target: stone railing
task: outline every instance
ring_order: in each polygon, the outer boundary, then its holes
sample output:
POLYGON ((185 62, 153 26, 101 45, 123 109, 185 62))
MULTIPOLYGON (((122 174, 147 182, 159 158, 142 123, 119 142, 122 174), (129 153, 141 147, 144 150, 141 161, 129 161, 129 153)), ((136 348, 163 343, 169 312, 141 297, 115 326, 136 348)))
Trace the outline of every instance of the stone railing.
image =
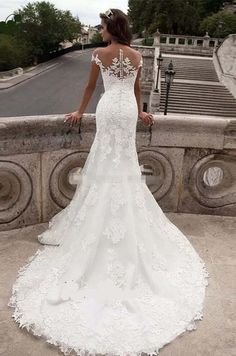
POLYGON ((231 34, 225 38, 221 45, 216 49, 213 55, 213 60, 219 79, 230 91, 236 99, 236 34, 231 34))
POLYGON ((219 38, 212 38, 206 33, 204 37, 194 36, 180 35, 164 34, 160 33, 158 29, 154 35, 154 40, 153 45, 157 46, 158 44, 161 48, 162 52, 169 53, 190 54, 188 55, 194 54, 206 56, 211 56, 216 48, 222 43, 223 39, 219 38))
MULTIPOLYGON (((168 115, 157 115, 151 132, 138 119, 136 141, 137 149, 140 166, 146 176, 146 182, 153 195, 164 211, 226 215, 236 216, 236 119, 227 119, 223 118, 168 115)), ((59 211, 67 206, 72 198, 76 187, 69 180, 70 175, 79 167, 83 167, 95 136, 96 124, 94 114, 85 114, 81 127, 81 137, 77 127, 70 128, 63 123, 63 115, 0 118, 0 230, 6 230, 47 221, 59 211)))

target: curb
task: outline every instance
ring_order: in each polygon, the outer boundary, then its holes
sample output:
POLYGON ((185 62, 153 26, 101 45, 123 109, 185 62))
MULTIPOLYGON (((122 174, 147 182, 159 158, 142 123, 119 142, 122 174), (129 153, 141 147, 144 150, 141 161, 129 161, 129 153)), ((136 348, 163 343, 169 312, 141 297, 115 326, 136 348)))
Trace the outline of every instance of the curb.
MULTIPOLYGON (((53 64, 47 65, 45 64, 48 62, 41 63, 36 66, 30 68, 25 72, 21 75, 12 77, 8 79, 4 79, 2 82, 0 79, 0 91, 3 90, 11 88, 21 83, 50 69, 60 64, 59 61, 53 64), (39 65, 43 67, 40 69, 39 65)), ((61 56, 60 57, 54 58, 48 61, 49 62, 57 60, 61 58, 61 56)), ((79 55, 81 55, 91 51, 84 51, 79 55)), ((63 55, 62 55, 62 56, 66 55, 71 52, 69 52, 63 55)))

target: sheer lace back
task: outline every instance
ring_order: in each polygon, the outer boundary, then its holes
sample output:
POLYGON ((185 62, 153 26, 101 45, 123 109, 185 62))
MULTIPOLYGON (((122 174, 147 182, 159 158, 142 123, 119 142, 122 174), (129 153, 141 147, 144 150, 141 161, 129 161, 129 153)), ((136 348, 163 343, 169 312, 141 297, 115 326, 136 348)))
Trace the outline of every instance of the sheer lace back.
POLYGON ((139 62, 138 64, 133 64, 134 60, 125 55, 123 49, 122 50, 120 47, 118 56, 112 57, 111 59, 107 56, 102 56, 95 50, 92 54, 92 56, 91 61, 95 61, 96 63, 100 68, 102 72, 120 79, 125 79, 126 77, 135 76, 137 73, 139 69, 143 64, 142 56, 140 57, 139 62))

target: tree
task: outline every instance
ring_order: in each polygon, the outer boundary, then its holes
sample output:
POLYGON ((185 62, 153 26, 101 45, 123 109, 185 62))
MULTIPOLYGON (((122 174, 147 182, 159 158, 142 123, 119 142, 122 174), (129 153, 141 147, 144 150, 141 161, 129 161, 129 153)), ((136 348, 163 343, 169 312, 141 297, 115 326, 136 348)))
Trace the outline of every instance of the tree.
POLYGON ((230 34, 235 33, 236 33, 236 15, 227 11, 222 10, 208 17, 203 20, 200 26, 200 29, 204 34, 207 30, 211 37, 218 37, 223 38, 230 34))
POLYGON ((145 1, 143 0, 129 0, 128 5, 129 6, 128 11, 128 16, 130 20, 132 23, 132 29, 133 33, 136 33, 141 34, 141 33, 144 28, 144 26, 143 11, 145 7, 145 1))
POLYGON ((96 44, 101 43, 103 42, 101 34, 98 32, 96 33, 95 33, 91 39, 91 43, 96 44))
MULTIPOLYGON (((201 22, 205 17, 210 16, 221 10, 224 2, 224 0, 129 0, 128 5, 128 15, 132 22, 133 28, 133 32, 140 35, 144 29, 147 35, 151 35, 158 28, 161 33, 192 35, 198 35, 202 34, 202 30, 200 27, 201 22)), ((224 31, 228 33, 232 26, 229 29, 224 31)), ((232 2, 235 0, 228 0, 228 2, 232 2)))
POLYGON ((31 60, 30 53, 29 49, 25 42, 21 42, 19 43, 13 36, 5 34, 0 34, 0 71, 5 71, 16 68, 17 67, 23 67, 27 65, 30 61, 31 60))
POLYGON ((133 23, 134 32, 141 32, 145 27, 148 34, 152 33, 158 28, 162 33, 179 34, 193 34, 197 32, 200 20, 200 4, 201 0, 149 0, 145 1, 141 0, 129 0, 129 8, 128 13, 133 23))
POLYGON ((222 8, 223 4, 226 1, 222 0, 201 0, 200 3, 201 10, 200 13, 202 18, 203 18, 217 12, 222 8))
POLYGON ((71 41, 76 38, 81 28, 81 24, 79 20, 74 18, 70 12, 71 11, 62 11, 55 8, 54 4, 45 1, 39 2, 29 3, 21 9, 14 12, 14 14, 20 18, 20 22, 16 34, 16 38, 20 41, 22 40, 28 43, 32 50, 32 54, 37 58, 38 55, 42 55, 60 49, 60 42, 67 41, 65 40, 71 41))

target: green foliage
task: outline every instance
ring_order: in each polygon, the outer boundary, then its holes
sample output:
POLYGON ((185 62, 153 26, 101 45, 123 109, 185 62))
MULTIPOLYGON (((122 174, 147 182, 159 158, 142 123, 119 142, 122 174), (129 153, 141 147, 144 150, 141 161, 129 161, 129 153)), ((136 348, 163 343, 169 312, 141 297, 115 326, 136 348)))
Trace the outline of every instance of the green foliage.
POLYGON ((10 20, 6 22, 5 21, 1 21, 0 24, 0 33, 3 34, 10 35, 14 35, 16 33, 17 29, 17 24, 14 20, 10 20))
POLYGON ((162 33, 179 34, 191 34, 197 30, 200 19, 200 4, 201 0, 145 0, 129 0, 129 8, 128 13, 133 23, 133 32, 138 32, 140 33, 145 27, 148 34, 154 33, 158 27, 162 33))
MULTIPOLYGON (((129 0, 128 5, 128 14, 133 26, 133 33, 138 33, 140 36, 144 30, 147 36, 154 33, 158 28, 161 33, 191 35, 202 35, 202 26, 200 29, 200 25, 205 17, 213 14, 222 8, 224 0, 129 0)), ((229 29, 234 27, 230 26, 223 32, 228 34, 229 29)))
MULTIPOLYGON (((201 0, 200 3, 200 10, 201 18, 203 18, 219 11, 222 7, 225 0, 201 0)), ((228 2, 230 2, 229 0, 228 2)))
POLYGON ((20 22, 15 35, 18 40, 22 40, 28 43, 32 50, 32 54, 35 56, 41 55, 60 49, 60 43, 66 40, 71 41, 76 38, 81 28, 81 24, 79 20, 74 18, 70 12, 71 11, 62 11, 55 8, 54 4, 45 1, 39 2, 29 3, 21 9, 17 10, 14 14, 20 18, 20 22))
POLYGON ((137 33, 141 34, 141 33, 144 28, 145 27, 144 22, 145 19, 143 15, 143 11, 145 7, 145 1, 141 0, 129 0, 128 5, 129 5, 128 12, 128 16, 130 20, 132 23, 132 29, 133 33, 137 33))
POLYGON ((98 32, 96 33, 95 33, 91 39, 91 43, 94 44, 102 43, 103 42, 101 34, 98 32))
POLYGON ((17 67, 23 67, 27 65, 31 60, 31 57, 29 48, 26 43, 22 42, 18 42, 13 36, 5 34, 0 34, 0 71, 5 71, 16 68, 17 67))
POLYGON ((210 16, 203 20, 200 26, 200 30, 205 33, 205 31, 209 31, 208 32, 211 37, 218 37, 223 38, 230 34, 235 33, 236 33, 236 15, 227 11, 222 10, 210 16))
POLYGON ((148 46, 152 46, 153 45, 153 41, 154 41, 153 37, 151 38, 147 37, 143 39, 142 44, 143 45, 148 46))

